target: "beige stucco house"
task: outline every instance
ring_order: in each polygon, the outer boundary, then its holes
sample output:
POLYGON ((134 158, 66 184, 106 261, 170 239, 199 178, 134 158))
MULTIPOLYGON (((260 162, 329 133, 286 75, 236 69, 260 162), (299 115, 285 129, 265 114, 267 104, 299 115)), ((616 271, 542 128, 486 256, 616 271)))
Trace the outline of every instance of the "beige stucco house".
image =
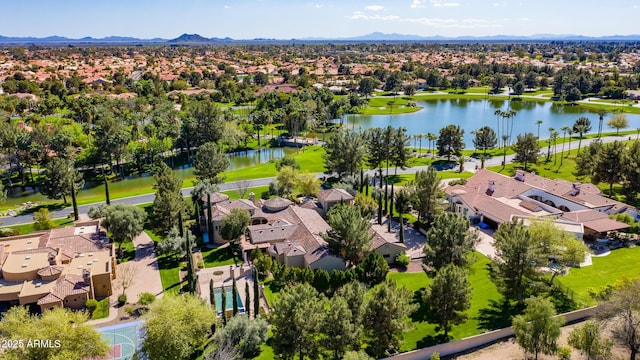
POLYGON ((116 276, 115 266, 116 262, 113 245, 100 230, 98 220, 88 222, 78 223, 74 226, 25 235, 10 237, 0 239, 0 301, 23 305, 36 304, 43 310, 55 307, 65 307, 75 309, 83 308, 87 299, 99 299, 109 296, 113 293, 112 281, 116 276))

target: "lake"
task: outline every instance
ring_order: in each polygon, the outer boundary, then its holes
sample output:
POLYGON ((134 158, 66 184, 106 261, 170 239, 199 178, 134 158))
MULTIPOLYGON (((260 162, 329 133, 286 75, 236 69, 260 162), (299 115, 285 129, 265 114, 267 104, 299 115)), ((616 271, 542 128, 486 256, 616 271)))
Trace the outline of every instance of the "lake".
MULTIPOLYGON (((537 119, 543 121, 540 127, 540 138, 544 139, 549 137, 549 127, 553 127, 562 136, 561 128, 566 125, 571 127, 577 118, 584 116, 590 119, 592 127, 591 134, 597 133, 599 118, 597 114, 576 106, 566 106, 558 105, 552 102, 539 101, 475 100, 453 99, 419 101, 418 105, 423 107, 420 111, 408 114, 390 115, 352 115, 348 117, 346 125, 350 129, 366 129, 376 127, 384 128, 389 125, 396 127, 405 126, 409 135, 432 133, 438 135, 440 129, 450 124, 458 125, 465 131, 464 135, 465 147, 469 149, 473 148, 472 138, 475 136, 470 132, 488 124, 497 133, 498 118, 493 114, 499 109, 505 111, 509 110, 509 105, 516 113, 513 122, 512 136, 514 140, 518 134, 530 132, 537 136, 538 127, 536 123, 537 119)), ((629 126, 627 130, 640 128, 640 114, 625 114, 629 122, 629 126)), ((604 120, 603 127, 603 132, 614 131, 606 126, 606 122, 612 115, 607 115, 604 120)), ((427 146, 423 139, 423 147, 427 146)))

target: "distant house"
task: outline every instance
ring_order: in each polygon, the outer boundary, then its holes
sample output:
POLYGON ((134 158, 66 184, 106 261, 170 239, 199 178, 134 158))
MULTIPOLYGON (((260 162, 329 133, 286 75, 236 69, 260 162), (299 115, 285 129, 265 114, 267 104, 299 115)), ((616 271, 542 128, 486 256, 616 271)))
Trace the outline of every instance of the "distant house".
POLYGON ((256 92, 256 96, 259 96, 265 93, 274 92, 280 92, 288 94, 296 93, 298 90, 297 91, 297 86, 294 84, 269 84, 261 88, 256 92))
POLYGON ((0 239, 0 301, 23 305, 37 305, 43 310, 59 307, 78 309, 84 308, 87 299, 98 299, 110 296, 113 292, 112 281, 116 276, 116 263, 113 245, 99 229, 99 220, 82 223, 78 223, 73 227, 67 227, 43 232, 0 239))
POLYGON ((636 221, 640 220, 640 216, 636 208, 601 195, 601 191, 595 185, 574 183, 559 179, 554 180, 518 170, 513 178, 486 170, 481 169, 463 185, 456 185, 445 189, 452 210, 476 222, 482 222, 495 229, 502 223, 509 221, 514 216, 524 218, 549 218, 561 221, 581 223, 584 227, 584 235, 586 239, 593 239, 605 236, 608 231, 627 229, 629 225, 610 219, 609 215, 626 213, 633 217, 636 221))
POLYGON ((350 205, 353 204, 354 196, 347 191, 343 189, 327 189, 325 190, 321 190, 318 194, 318 201, 321 206, 325 212, 329 211, 331 207, 342 202, 342 203, 350 205))

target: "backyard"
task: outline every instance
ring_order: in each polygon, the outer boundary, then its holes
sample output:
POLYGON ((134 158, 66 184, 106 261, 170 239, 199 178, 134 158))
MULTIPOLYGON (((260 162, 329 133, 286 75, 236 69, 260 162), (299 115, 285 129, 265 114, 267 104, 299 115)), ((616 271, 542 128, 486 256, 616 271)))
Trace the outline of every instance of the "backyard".
POLYGON ((609 255, 600 257, 592 257, 593 265, 580 268, 571 268, 569 274, 566 276, 557 277, 556 280, 571 290, 575 301, 584 306, 596 305, 596 301, 589 295, 588 290, 591 289, 597 290, 605 286, 615 284, 618 280, 626 278, 638 278, 640 275, 640 268, 638 265, 638 259, 640 256, 640 247, 624 248, 612 250, 609 255))

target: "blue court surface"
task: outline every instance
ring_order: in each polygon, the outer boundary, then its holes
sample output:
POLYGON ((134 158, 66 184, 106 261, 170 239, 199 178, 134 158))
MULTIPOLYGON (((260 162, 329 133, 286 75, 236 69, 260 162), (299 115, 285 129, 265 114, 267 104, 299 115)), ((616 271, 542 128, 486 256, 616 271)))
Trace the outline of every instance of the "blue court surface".
POLYGON ((136 351, 140 350, 142 338, 142 321, 138 321, 128 323, 115 325, 96 329, 102 334, 102 338, 106 340, 111 349, 111 351, 105 359, 118 360, 123 360, 132 359, 136 351))

